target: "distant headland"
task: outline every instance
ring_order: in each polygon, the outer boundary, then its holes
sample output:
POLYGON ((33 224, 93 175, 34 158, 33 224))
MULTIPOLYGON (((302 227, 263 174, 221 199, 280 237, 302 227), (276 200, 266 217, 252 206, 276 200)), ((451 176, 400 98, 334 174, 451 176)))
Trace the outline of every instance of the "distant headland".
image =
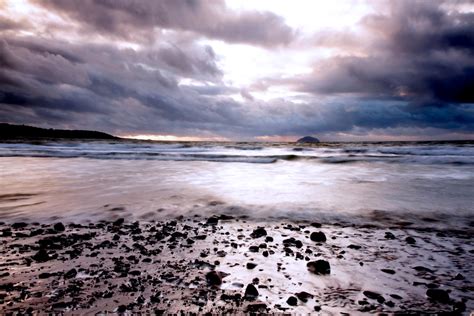
POLYGON ((297 143, 319 143, 320 141, 319 139, 311 136, 307 136, 303 137, 297 140, 297 143))
POLYGON ((5 123, 0 123, 0 139, 6 140, 7 139, 38 139, 51 138, 74 139, 119 139, 118 137, 105 133, 96 131, 82 130, 74 130, 52 129, 47 129, 24 125, 16 125, 5 123))

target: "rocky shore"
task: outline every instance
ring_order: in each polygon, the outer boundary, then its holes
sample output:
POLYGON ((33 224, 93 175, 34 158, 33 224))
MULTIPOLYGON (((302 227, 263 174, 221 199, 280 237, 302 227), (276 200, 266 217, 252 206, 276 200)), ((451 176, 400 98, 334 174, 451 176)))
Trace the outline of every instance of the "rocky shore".
POLYGON ((34 312, 79 313, 113 312, 120 313, 146 312, 163 313, 234 313, 251 312, 274 313, 403 313, 412 312, 468 314, 473 310, 474 277, 472 267, 474 260, 474 246, 471 231, 441 231, 433 229, 415 229, 404 226, 382 228, 370 225, 359 226, 302 222, 259 222, 223 215, 217 215, 209 218, 195 217, 156 222, 129 222, 121 218, 92 224, 50 223, 0 223, 0 313, 30 313, 34 312))

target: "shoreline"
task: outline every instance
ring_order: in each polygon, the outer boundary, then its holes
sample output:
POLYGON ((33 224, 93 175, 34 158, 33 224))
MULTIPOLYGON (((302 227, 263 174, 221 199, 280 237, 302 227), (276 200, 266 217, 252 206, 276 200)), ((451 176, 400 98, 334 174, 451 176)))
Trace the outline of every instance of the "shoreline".
POLYGON ((360 226, 284 221, 259 222, 223 215, 218 215, 207 218, 197 216, 165 221, 128 222, 121 218, 114 221, 101 221, 95 224, 77 224, 1 223, 0 309, 3 313, 45 311, 72 313, 112 312, 221 313, 261 312, 268 313, 353 313, 450 312, 467 314, 474 309, 474 303, 471 298, 474 290, 474 277, 468 266, 474 259, 474 248, 471 231, 454 230, 418 229, 407 227, 394 227, 360 226))

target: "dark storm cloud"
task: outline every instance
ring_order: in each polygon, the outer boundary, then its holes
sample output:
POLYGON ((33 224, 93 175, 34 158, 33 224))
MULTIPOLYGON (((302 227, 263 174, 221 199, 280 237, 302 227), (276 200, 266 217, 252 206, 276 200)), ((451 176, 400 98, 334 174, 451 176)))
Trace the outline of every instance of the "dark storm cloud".
POLYGON ((253 11, 238 13, 227 8, 224 1, 218 0, 209 1, 197 0, 171 0, 155 1, 139 0, 135 1, 121 0, 85 0, 81 1, 61 0, 40 0, 36 3, 49 9, 56 10, 73 19, 87 28, 107 35, 129 39, 137 39, 137 35, 148 37, 153 34, 154 28, 167 29, 192 32, 213 39, 218 39, 232 43, 243 43, 266 46, 271 46, 288 44, 294 36, 294 32, 281 17, 269 12, 261 12, 253 11))
POLYGON ((246 89, 227 85, 214 49, 196 41, 195 34, 231 41, 271 46, 290 42, 293 33, 277 16, 265 13, 234 13, 219 2, 175 1, 137 2, 132 9, 129 1, 87 1, 81 2, 50 0, 37 3, 58 11, 75 20, 88 30, 115 37, 128 38, 142 32, 146 34, 155 27, 169 30, 165 33, 157 32, 158 40, 152 45, 144 45, 139 49, 121 48, 113 42, 64 41, 52 37, 28 36, 12 33, 10 29, 0 33, 0 121, 56 127, 96 129, 119 134, 169 134, 181 136, 218 136, 245 138, 267 135, 329 135, 343 133, 365 135, 374 131, 410 135, 413 131, 431 133, 456 132, 468 135, 474 133, 474 86, 473 14, 443 8, 444 3, 401 1, 391 2, 390 13, 366 16, 361 23, 369 37, 353 38, 352 33, 316 34, 313 43, 357 51, 359 55, 333 56, 319 63, 311 75, 280 79, 266 78, 246 89), (289 85, 306 95, 297 104, 292 98, 263 101, 258 99, 258 91, 272 85, 289 85), (230 96, 240 96, 243 102, 238 102, 230 96))
MULTIPOLYGON (((410 102, 419 103, 445 102, 449 104, 454 103, 474 103, 474 13, 449 12, 443 8, 443 2, 417 1, 391 1, 389 15, 373 14, 365 17, 361 22, 366 31, 371 34, 370 43, 362 43, 358 46, 365 46, 367 56, 362 57, 350 56, 329 58, 321 63, 310 76, 294 82, 301 90, 321 94, 341 94, 350 93, 376 97, 380 96, 397 98, 401 97, 410 102)), ((349 45, 354 45, 357 39, 354 34, 335 34, 333 40, 348 39, 349 45)), ((320 34, 317 38, 321 44, 335 44, 320 34)))

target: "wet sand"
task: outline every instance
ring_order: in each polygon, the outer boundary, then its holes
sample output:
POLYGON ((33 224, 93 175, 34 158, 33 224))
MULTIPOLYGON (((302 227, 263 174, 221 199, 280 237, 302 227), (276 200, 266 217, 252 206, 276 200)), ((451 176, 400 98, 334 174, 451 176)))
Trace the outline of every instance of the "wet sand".
POLYGON ((90 224, 50 223, 1 223, 0 228, 0 313, 30 312, 81 313, 114 312, 200 313, 211 312, 216 314, 249 312, 284 313, 358 314, 367 312, 376 313, 433 313, 446 312, 465 315, 474 310, 474 274, 472 270, 474 259, 474 247, 471 230, 460 231, 413 228, 402 224, 389 227, 379 227, 372 225, 343 225, 336 223, 318 223, 281 221, 261 222, 221 215, 208 218, 194 217, 157 222, 151 221, 131 222, 121 219, 90 224))

